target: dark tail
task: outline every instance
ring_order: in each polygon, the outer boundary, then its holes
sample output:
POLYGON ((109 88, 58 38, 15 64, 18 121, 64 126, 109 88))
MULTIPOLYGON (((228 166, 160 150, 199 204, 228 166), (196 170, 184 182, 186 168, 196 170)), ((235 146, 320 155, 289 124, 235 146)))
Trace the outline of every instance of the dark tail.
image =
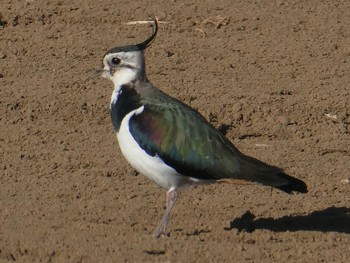
POLYGON ((275 188, 276 188, 287 193, 291 193, 292 191, 296 191, 302 193, 307 193, 308 191, 307 186, 304 181, 301 180, 290 176, 284 173, 285 172, 281 172, 277 174, 276 175, 276 176, 284 179, 287 181, 287 184, 280 186, 275 186, 275 188))
POLYGON ((265 185, 270 186, 285 192, 290 193, 294 191, 302 193, 308 193, 307 185, 301 180, 288 175, 281 169, 277 167, 271 166, 261 161, 249 156, 242 155, 240 156, 241 174, 240 179, 244 179, 250 181, 256 182, 265 185))

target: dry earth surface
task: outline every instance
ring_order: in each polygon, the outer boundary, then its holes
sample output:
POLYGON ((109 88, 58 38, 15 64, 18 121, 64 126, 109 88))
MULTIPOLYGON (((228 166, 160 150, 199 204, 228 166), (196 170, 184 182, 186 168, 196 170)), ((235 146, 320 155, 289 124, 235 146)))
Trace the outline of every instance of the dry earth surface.
POLYGON ((350 185, 343 180, 350 178, 350 1, 282 1, 222 0, 198 1, 52 0, 0 0, 0 164, 0 262, 35 262, 350 262, 350 185), (108 108, 113 83, 99 78, 89 79, 91 70, 99 66, 105 51, 114 46, 136 43, 144 40, 151 31, 146 25, 122 25, 126 21, 144 20, 152 13, 169 24, 161 24, 157 39, 147 51, 147 69, 150 80, 164 91, 194 107, 206 117, 245 153, 285 169, 288 173, 305 181, 309 187, 309 194, 288 195, 268 187, 221 184, 193 188, 181 192, 181 198, 173 211, 169 238, 155 239, 152 234, 164 211, 165 192, 141 175, 136 174, 121 155, 111 123, 108 108))

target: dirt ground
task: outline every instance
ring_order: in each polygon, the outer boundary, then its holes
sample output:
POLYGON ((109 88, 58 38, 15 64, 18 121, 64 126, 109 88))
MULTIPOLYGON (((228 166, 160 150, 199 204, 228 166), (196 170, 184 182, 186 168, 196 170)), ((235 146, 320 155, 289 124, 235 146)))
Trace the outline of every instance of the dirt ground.
POLYGON ((345 181, 350 175, 350 1, 257 1, 245 0, 177 1, 47 0, 0 0, 0 163, 0 262, 319 262, 350 262, 350 184, 345 181), (268 187, 221 184, 199 187, 182 191, 180 200, 173 211, 169 238, 155 239, 152 234, 164 211, 165 192, 143 176, 136 174, 121 155, 111 122, 108 109, 113 83, 103 79, 89 79, 91 70, 99 66, 106 50, 116 46, 141 42, 150 34, 150 28, 144 25, 123 25, 126 21, 144 20, 152 13, 169 24, 161 24, 157 39, 147 51, 147 68, 149 78, 153 84, 197 109, 228 137, 244 153, 285 169, 287 173, 304 180, 309 186, 309 194, 288 195, 268 187))

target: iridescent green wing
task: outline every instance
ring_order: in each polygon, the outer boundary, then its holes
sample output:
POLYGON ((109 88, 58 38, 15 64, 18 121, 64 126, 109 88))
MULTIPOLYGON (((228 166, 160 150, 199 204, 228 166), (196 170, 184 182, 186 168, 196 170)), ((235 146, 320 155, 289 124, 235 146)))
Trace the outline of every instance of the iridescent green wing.
POLYGON ((168 165, 172 167, 181 174, 201 179, 212 179, 233 178, 239 175, 239 162, 234 155, 240 155, 237 149, 221 134, 213 127, 198 113, 186 105, 175 100, 165 103, 153 103, 149 105, 145 105, 144 111, 140 114, 132 117, 129 123, 131 133, 140 146, 151 156, 158 156, 168 165))

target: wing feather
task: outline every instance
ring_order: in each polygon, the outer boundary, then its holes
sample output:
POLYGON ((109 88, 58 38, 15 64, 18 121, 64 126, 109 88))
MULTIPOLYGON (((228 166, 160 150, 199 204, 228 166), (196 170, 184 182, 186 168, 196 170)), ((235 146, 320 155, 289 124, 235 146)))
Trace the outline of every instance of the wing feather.
POLYGON ((134 138, 147 153, 153 156, 157 155, 168 165, 172 167, 180 174, 200 179, 212 180, 231 179, 235 179, 255 182, 275 187, 288 193, 294 191, 307 192, 307 186, 303 181, 285 174, 280 168, 269 165, 252 157, 247 156, 243 154, 223 135, 218 131, 200 114, 182 102, 170 97, 162 98, 157 97, 149 103, 144 104, 145 107, 142 113, 131 118, 129 123, 130 131, 134 138))
POLYGON ((140 146, 149 154, 153 156, 157 155, 167 164, 175 168, 181 174, 201 179, 207 179, 214 180, 231 177, 239 171, 239 164, 234 155, 235 151, 239 153, 237 149, 221 134, 212 126, 198 113, 187 106, 183 105, 179 107, 175 104, 169 104, 165 105, 159 102, 159 104, 145 105, 144 111, 140 114, 132 117, 129 124, 131 133, 140 146))

